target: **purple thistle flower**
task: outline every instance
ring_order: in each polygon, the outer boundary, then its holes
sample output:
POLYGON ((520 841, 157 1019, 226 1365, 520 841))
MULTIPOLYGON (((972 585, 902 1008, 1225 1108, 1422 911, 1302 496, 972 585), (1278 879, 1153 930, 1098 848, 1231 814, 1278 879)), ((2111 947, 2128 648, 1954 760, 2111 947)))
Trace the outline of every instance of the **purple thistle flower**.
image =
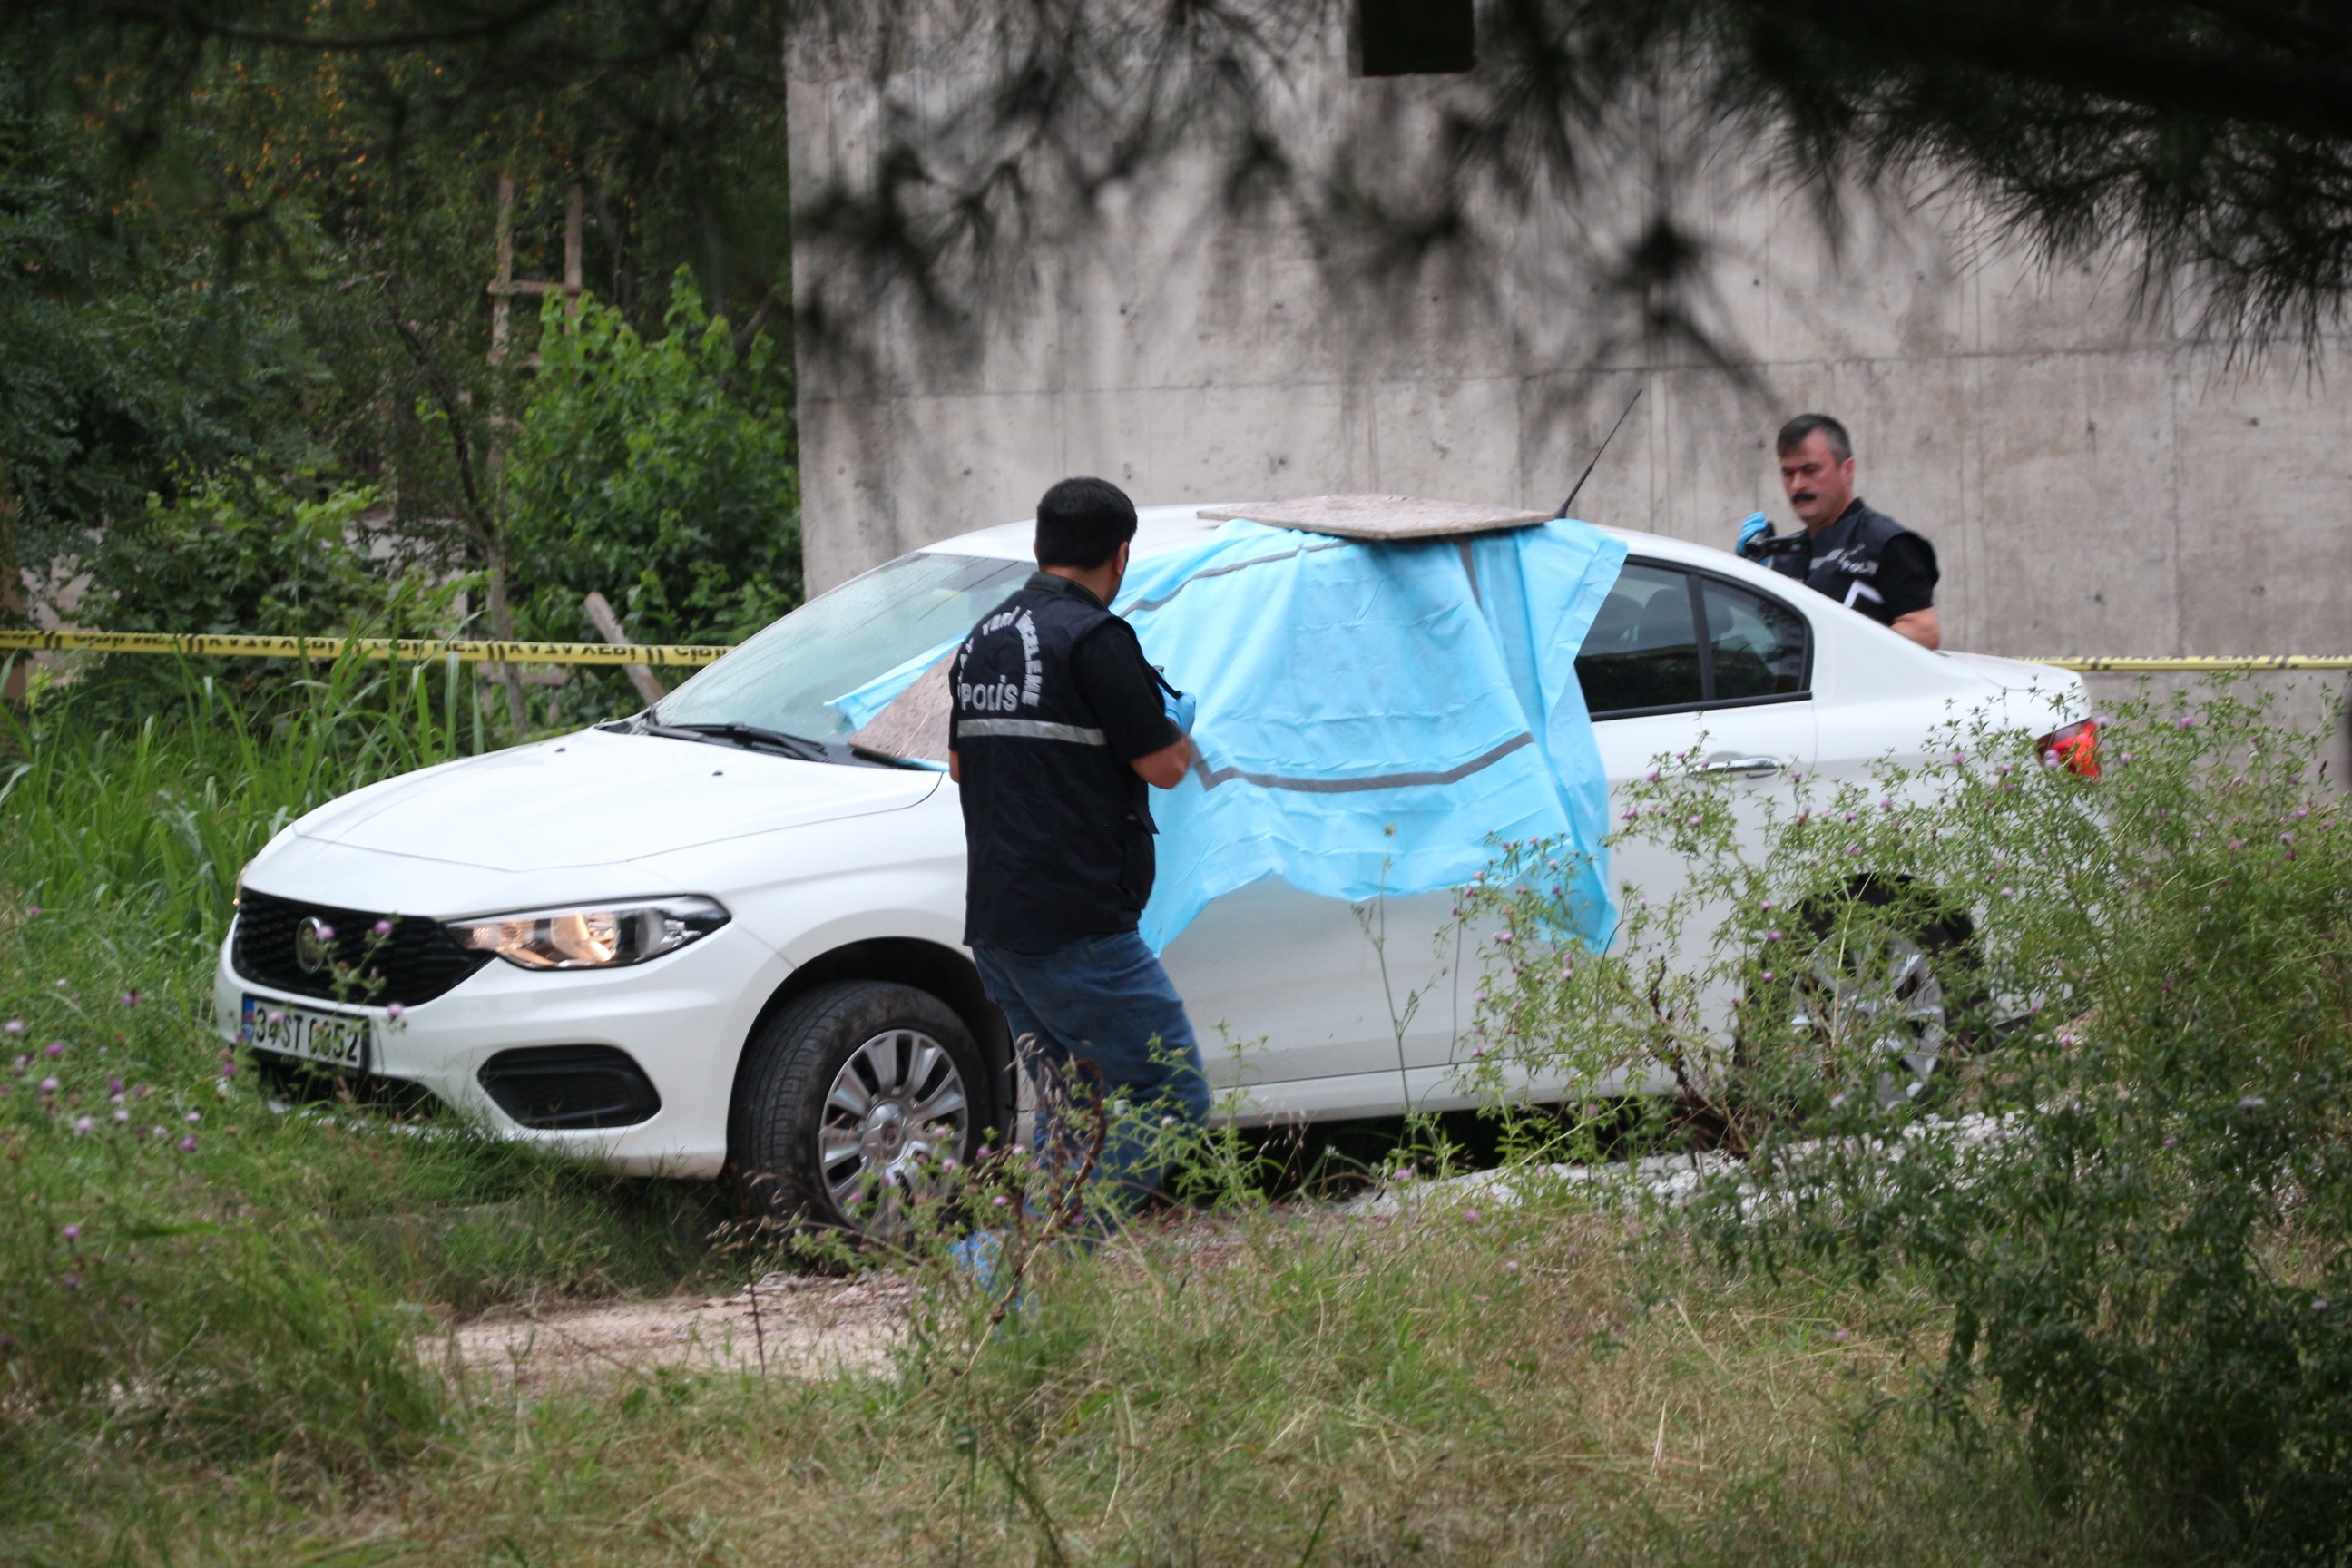
POLYGON ((135 1007, 141 1005, 142 998, 142 994, 133 988, 121 994, 121 1004, 126 1007, 135 1007))
POLYGON ((79 1241, 82 1233, 80 1227, 77 1225, 69 1224, 63 1226, 60 1231, 61 1237, 69 1242, 79 1241))
POLYGON ((1517 1273, 1519 1269, 1520 1266, 1517 1259, 1506 1259, 1502 1267, 1507 1273, 1517 1273))
POLYGON ((112 1121, 118 1124, 127 1123, 129 1120, 129 1113, 127 1110, 118 1108, 112 1114, 112 1121))
POLYGON ((266 1021, 273 1025, 283 1025, 287 1020, 287 1016, 283 1010, 272 1009, 266 1014, 266 1021))
POLYGON ((379 918, 371 928, 373 934, 378 937, 387 937, 392 933, 393 926, 390 921, 379 918))
POLYGON ((54 1095, 59 1089, 59 1080, 52 1076, 42 1079, 38 1087, 40 1094, 46 1095, 54 1095))
POLYGON ((68 1272, 62 1277, 61 1283, 62 1287, 68 1290, 79 1290, 81 1281, 79 1275, 74 1272, 68 1272))
POLYGON ((192 1110, 187 1112, 184 1119, 187 1123, 194 1124, 200 1122, 202 1114, 198 1111, 192 1110))
POLYGON ((394 1022, 401 1020, 404 1016, 404 1005, 397 1001, 388 1003, 385 1010, 387 1020, 394 1022))
POLYGON ((180 1152, 186 1153, 192 1153, 195 1152, 198 1146, 196 1139, 192 1135, 182 1139, 177 1146, 180 1152))
POLYGON ((319 928, 318 934, 320 939, 323 942, 331 942, 335 940, 336 933, 334 928, 322 922, 319 928))
POLYGON ((67 1048, 65 1041, 52 1041, 46 1048, 46 1054, 52 1058, 61 1058, 67 1048))
POLYGON ((1465 1222, 1473 1224, 1478 1223, 1480 1219, 1480 1213, 1476 1208, 1472 1207, 1462 1210, 1462 1216, 1465 1222))
POLYGON ((17 1018, 11 1018, 0 1024, 0 1033, 11 1036, 21 1035, 24 1031, 25 1026, 22 1020, 17 1018))
POLYGON ((992 1197, 992 1205, 998 1208, 1004 1208, 1009 1206, 1010 1200, 1006 1195, 1000 1194, 992 1197))
POLYGON ((87 1135, 94 1127, 94 1119, 88 1115, 82 1115, 74 1121, 74 1131, 77 1135, 87 1135))
POLYGON ((110 1080, 109 1087, 110 1095, 119 1097, 123 1093, 124 1089, 123 1080, 118 1078, 110 1080))

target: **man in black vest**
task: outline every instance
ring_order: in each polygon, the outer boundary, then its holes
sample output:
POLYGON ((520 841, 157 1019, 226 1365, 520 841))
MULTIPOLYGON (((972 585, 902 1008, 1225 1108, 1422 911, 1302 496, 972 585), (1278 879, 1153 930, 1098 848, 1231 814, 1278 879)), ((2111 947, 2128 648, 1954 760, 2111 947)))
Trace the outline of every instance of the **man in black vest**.
MULTIPOLYGON (((1154 882, 1154 830, 1146 787, 1174 788, 1192 763, 1192 747, 1175 714, 1186 706, 1146 662, 1133 629, 1108 609, 1126 571, 1138 517, 1129 497, 1101 479, 1073 478, 1055 484, 1038 503, 1034 551, 1040 571, 976 626, 954 658, 950 763, 960 787, 968 846, 967 940, 989 995, 1003 1009, 1046 1107, 1102 1094, 1125 1111, 1101 1165, 1131 1199, 1151 1189, 1160 1173, 1146 1147, 1165 1123, 1202 1124, 1211 1103, 1197 1044, 1181 999, 1137 927, 1154 882)), ((1072 1129, 1051 1123, 1040 1138, 1066 1159, 1076 1152, 1072 1129)))
POLYGON ((1808 531, 1802 535, 1779 540, 1759 515, 1742 528, 1738 552, 1803 582, 1930 649, 1940 646, 1940 626, 1933 597, 1939 574, 1934 550, 1926 539, 1869 507, 1853 493, 1854 462, 1850 437, 1839 420, 1810 412, 1792 418, 1780 429, 1777 444, 1782 478, 1792 508, 1808 531))

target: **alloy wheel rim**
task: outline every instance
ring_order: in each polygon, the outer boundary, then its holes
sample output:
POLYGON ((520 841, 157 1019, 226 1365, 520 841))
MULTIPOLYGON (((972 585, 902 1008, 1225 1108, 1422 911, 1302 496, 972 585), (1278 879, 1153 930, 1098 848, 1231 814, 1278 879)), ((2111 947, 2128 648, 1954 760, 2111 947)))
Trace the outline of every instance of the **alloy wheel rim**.
POLYGON ((908 1202, 939 1184, 945 1161, 961 1156, 971 1124, 969 1093, 950 1055, 939 1041, 918 1028, 897 1028, 877 1034, 852 1049, 838 1070, 825 1096, 818 1142, 818 1178, 837 1214, 870 1233, 889 1234, 904 1225, 908 1202))
POLYGON ((1869 928, 1824 945, 1814 955, 1793 1023, 1833 1044, 1853 1047, 1885 1064, 1879 1079, 1880 1095, 1886 1099, 1915 1096, 1940 1067, 1949 1049, 1949 1005, 1933 955, 1913 938, 1890 928, 1869 928))

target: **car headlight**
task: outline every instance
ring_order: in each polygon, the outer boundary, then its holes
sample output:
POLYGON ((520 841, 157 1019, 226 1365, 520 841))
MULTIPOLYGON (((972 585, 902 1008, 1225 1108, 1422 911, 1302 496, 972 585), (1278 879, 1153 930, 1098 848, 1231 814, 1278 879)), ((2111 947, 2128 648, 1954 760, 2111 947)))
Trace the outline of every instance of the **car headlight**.
POLYGON ((673 952, 719 929, 730 921, 729 911, 714 900, 696 894, 568 908, 522 911, 444 922, 448 934, 464 949, 489 952, 527 969, 577 969, 621 966, 640 963, 673 952))

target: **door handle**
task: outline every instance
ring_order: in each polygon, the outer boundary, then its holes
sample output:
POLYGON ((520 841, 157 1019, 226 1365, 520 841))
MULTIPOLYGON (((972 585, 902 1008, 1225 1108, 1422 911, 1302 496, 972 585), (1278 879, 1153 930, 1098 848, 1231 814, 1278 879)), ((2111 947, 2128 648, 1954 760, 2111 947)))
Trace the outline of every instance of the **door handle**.
POLYGON ((1753 756, 1707 762, 1694 771, 1700 774, 1718 776, 1725 775, 1759 777, 1780 773, 1785 765, 1781 760, 1767 756, 1753 756))

